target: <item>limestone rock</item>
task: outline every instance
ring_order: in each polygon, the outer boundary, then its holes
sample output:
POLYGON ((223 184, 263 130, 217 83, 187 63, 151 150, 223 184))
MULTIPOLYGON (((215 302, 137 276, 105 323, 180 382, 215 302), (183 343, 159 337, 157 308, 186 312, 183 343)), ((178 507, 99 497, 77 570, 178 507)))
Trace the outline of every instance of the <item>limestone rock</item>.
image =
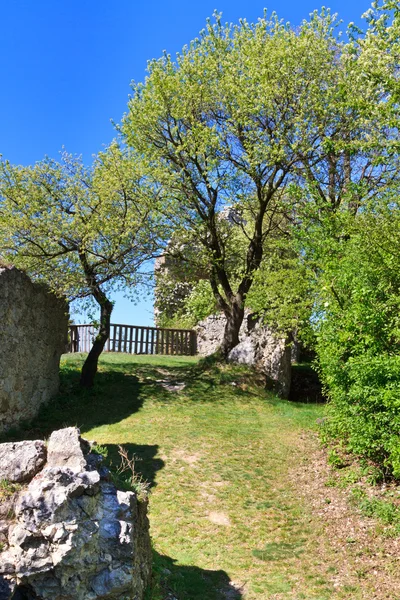
POLYGON ((11 581, 4 579, 1 574, 0 577, 0 600, 7 600, 12 597, 12 592, 13 592, 15 588, 15 584, 11 581))
POLYGON ((282 398, 288 398, 290 390, 291 376, 291 348, 286 338, 277 336, 270 328, 261 325, 257 325, 251 333, 252 339, 257 341, 257 362, 267 379, 267 384, 282 398))
POLYGON ((40 405, 48 401, 58 392, 59 382, 59 368, 60 356, 66 349, 68 324, 68 304, 48 291, 45 286, 32 282, 26 274, 11 266, 5 266, 0 264, 0 431, 10 428, 22 420, 32 419, 37 413, 40 405))
POLYGON ((46 447, 43 441, 38 440, 34 441, 27 441, 12 443, 6 443, 0 444, 0 479, 5 479, 10 482, 22 482, 33 478, 43 466, 46 461, 46 447))
MULTIPOLYGON (((287 398, 290 392, 291 370, 291 347, 286 338, 278 335, 269 327, 262 323, 247 310, 239 334, 240 342, 230 353, 228 359, 230 361, 255 367, 265 375, 267 383, 280 397, 287 398)), ((222 343, 226 320, 223 314, 209 316, 196 326, 197 340, 197 348, 200 355, 206 356, 215 352, 222 343)))
POLYGON ((256 354, 256 348, 254 342, 250 337, 246 338, 230 351, 228 358, 229 362, 234 362, 240 364, 245 364, 251 366, 255 366, 257 361, 256 354))
POLYGON ((98 460, 87 454, 88 446, 80 437, 78 428, 69 428, 52 433, 49 443, 48 462, 40 472, 17 494, 11 519, 0 521, 4 541, 0 555, 0 600, 15 598, 37 598, 41 600, 142 600, 151 573, 151 552, 146 503, 139 503, 134 492, 121 491, 100 476, 98 460))
POLYGON ((72 469, 80 471, 86 466, 86 461, 83 450, 89 450, 81 441, 79 428, 71 427, 56 431, 51 434, 48 444, 48 452, 47 467, 56 466, 68 467, 72 469))

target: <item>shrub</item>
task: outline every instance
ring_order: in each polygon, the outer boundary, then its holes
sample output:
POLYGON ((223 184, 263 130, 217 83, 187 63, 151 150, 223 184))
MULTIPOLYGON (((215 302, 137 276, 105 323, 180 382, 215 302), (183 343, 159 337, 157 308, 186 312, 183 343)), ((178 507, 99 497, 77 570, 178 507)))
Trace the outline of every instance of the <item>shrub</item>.
POLYGON ((326 244, 326 252, 321 252, 319 257, 321 270, 319 296, 317 301, 318 317, 316 322, 318 366, 320 375, 330 400, 325 433, 341 441, 345 449, 372 461, 387 474, 400 478, 400 261, 395 249, 400 229, 400 218, 392 203, 387 210, 367 212, 359 216, 346 235, 337 235, 326 244))

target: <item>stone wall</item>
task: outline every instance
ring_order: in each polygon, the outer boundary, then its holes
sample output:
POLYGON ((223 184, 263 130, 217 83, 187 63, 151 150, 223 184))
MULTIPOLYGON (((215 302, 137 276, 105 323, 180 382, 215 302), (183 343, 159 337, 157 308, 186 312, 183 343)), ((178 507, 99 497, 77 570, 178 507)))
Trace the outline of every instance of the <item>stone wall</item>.
POLYGON ((16 424, 21 420, 32 418, 37 413, 39 406, 57 393, 59 384, 59 362, 61 354, 65 351, 67 339, 68 317, 67 304, 47 291, 44 286, 32 283, 25 274, 13 267, 0 266, 0 431, 16 424))
POLYGON ((150 579, 152 559, 146 498, 139 502, 135 492, 119 491, 110 480, 109 471, 101 465, 101 457, 93 452, 88 441, 81 439, 79 429, 71 427, 53 432, 46 447, 41 440, 0 444, 0 478, 8 483, 0 491, 0 600, 22 599, 57 600, 142 600, 150 579))
MULTIPOLYGON (((232 362, 249 365, 258 368, 266 377, 267 383, 281 398, 287 398, 290 392, 292 353, 292 348, 287 339, 276 334, 273 330, 256 319, 247 311, 240 330, 240 343, 230 353, 228 359, 232 362)), ((196 326, 197 340, 197 350, 200 355, 207 356, 215 352, 222 343, 226 320, 223 314, 209 316, 196 326)))

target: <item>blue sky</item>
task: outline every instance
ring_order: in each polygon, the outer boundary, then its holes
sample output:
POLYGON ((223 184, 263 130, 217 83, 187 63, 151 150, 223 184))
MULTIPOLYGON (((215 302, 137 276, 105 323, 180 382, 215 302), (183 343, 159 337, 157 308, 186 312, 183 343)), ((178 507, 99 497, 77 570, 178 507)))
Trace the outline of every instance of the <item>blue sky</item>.
MULTIPOLYGON (((198 34, 215 9, 223 13, 223 20, 235 21, 244 16, 249 22, 262 16, 265 3, 254 0, 204 0, 198 3, 179 0, 138 2, 134 0, 36 0, 14 0, 1 3, 0 48, 2 89, 0 95, 0 154, 16 164, 30 164, 48 155, 55 158, 63 145, 70 152, 81 154, 86 162, 115 136, 115 132, 110 120, 119 121, 126 108, 132 78, 140 82, 144 78, 147 60, 160 56, 164 49, 173 55, 198 34)), ((113 316, 113 322, 148 325, 152 323, 152 304, 149 298, 135 306, 118 293, 113 316)), ((267 6, 269 12, 275 10, 281 18, 297 25, 314 9, 322 6, 315 0, 270 0, 267 6)), ((325 3, 346 22, 360 23, 360 15, 369 8, 370 2, 334 0, 325 3)))

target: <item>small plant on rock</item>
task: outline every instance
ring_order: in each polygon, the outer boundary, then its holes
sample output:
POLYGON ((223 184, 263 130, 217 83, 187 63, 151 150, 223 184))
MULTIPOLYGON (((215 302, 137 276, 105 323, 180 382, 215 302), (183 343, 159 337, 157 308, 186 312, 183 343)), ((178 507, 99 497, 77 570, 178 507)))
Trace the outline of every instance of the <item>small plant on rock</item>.
POLYGON ((143 478, 143 476, 136 471, 136 463, 139 459, 134 454, 130 459, 127 449, 119 445, 118 448, 118 452, 121 459, 121 463, 117 470, 117 476, 118 482, 126 486, 126 483, 136 494, 140 503, 146 501, 149 495, 150 483, 143 478), (128 480, 121 476, 125 473, 128 473, 128 480))

